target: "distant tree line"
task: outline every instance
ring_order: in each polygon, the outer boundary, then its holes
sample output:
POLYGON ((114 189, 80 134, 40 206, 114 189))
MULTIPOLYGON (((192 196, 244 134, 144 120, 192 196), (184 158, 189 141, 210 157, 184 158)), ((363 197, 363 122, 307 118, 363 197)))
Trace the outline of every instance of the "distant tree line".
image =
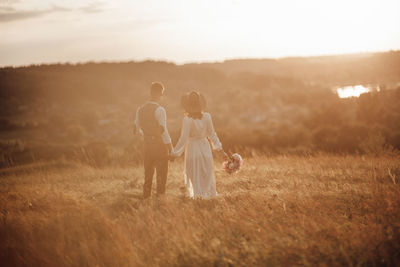
POLYGON ((259 153, 288 153, 307 154, 320 152, 339 153, 396 153, 400 148, 400 52, 389 52, 380 54, 271 60, 240 60, 217 63, 177 65, 171 63, 150 61, 138 62, 37 65, 25 67, 0 69, 0 163, 2 167, 39 161, 59 159, 76 160, 96 165, 113 163, 126 164, 141 160, 141 140, 132 135, 133 118, 137 107, 147 99, 149 84, 153 81, 162 81, 167 89, 164 103, 168 114, 168 126, 174 142, 178 139, 183 115, 179 103, 181 94, 191 90, 198 90, 206 96, 208 104, 207 111, 211 112, 217 132, 227 150, 240 151, 246 156, 259 153), (374 84, 380 87, 381 91, 363 94, 359 98, 339 99, 333 90, 337 85, 374 84))

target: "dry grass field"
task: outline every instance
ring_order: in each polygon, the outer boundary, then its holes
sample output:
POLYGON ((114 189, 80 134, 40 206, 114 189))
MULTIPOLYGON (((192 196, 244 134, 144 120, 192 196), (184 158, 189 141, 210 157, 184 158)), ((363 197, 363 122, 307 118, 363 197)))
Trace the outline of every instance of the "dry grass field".
POLYGON ((250 266, 277 266, 310 265, 333 266, 344 265, 391 266, 400 265, 400 189, 399 178, 400 170, 399 157, 337 156, 320 155, 311 157, 282 156, 270 157, 262 156, 246 159, 243 169, 237 174, 229 175, 220 170, 220 162, 216 163, 217 188, 221 196, 213 200, 192 200, 185 198, 182 188, 182 161, 172 162, 167 185, 167 194, 165 198, 144 201, 140 199, 143 180, 141 166, 126 168, 110 167, 99 169, 68 163, 59 163, 52 165, 35 165, 4 170, 0 173, 0 262, 2 266, 250 266))

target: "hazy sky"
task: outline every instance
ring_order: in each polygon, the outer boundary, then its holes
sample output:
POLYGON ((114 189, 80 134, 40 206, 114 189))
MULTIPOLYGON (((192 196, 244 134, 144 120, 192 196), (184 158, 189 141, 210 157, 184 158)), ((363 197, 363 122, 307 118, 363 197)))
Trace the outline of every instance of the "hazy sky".
POLYGON ((232 58, 300 56, 311 55, 394 50, 400 49, 400 0, 394 0, 255 0, 105 0, 101 1, 93 0, 0 0, 0 65, 24 65, 33 63, 101 61, 119 61, 152 59, 173 61, 177 63, 220 60, 232 58))

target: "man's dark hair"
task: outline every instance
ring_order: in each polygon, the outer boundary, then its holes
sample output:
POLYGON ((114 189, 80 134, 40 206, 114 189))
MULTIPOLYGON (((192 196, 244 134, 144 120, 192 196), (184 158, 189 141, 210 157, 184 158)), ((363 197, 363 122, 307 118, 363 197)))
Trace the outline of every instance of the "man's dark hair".
POLYGON ((158 97, 162 95, 163 95, 164 87, 162 83, 158 82, 153 82, 151 85, 150 91, 151 95, 151 96, 158 97))

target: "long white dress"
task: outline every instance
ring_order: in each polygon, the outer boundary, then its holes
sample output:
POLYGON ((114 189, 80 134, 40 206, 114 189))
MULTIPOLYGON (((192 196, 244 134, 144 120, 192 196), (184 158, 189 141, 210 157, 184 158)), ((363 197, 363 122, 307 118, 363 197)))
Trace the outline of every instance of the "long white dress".
POLYGON ((211 198, 217 196, 214 172, 213 156, 211 151, 210 142, 214 150, 222 150, 222 145, 215 132, 210 113, 203 113, 202 119, 194 119, 187 116, 184 117, 182 126, 181 135, 177 144, 172 152, 173 156, 179 156, 185 151, 184 176, 189 197, 194 198, 211 198))

